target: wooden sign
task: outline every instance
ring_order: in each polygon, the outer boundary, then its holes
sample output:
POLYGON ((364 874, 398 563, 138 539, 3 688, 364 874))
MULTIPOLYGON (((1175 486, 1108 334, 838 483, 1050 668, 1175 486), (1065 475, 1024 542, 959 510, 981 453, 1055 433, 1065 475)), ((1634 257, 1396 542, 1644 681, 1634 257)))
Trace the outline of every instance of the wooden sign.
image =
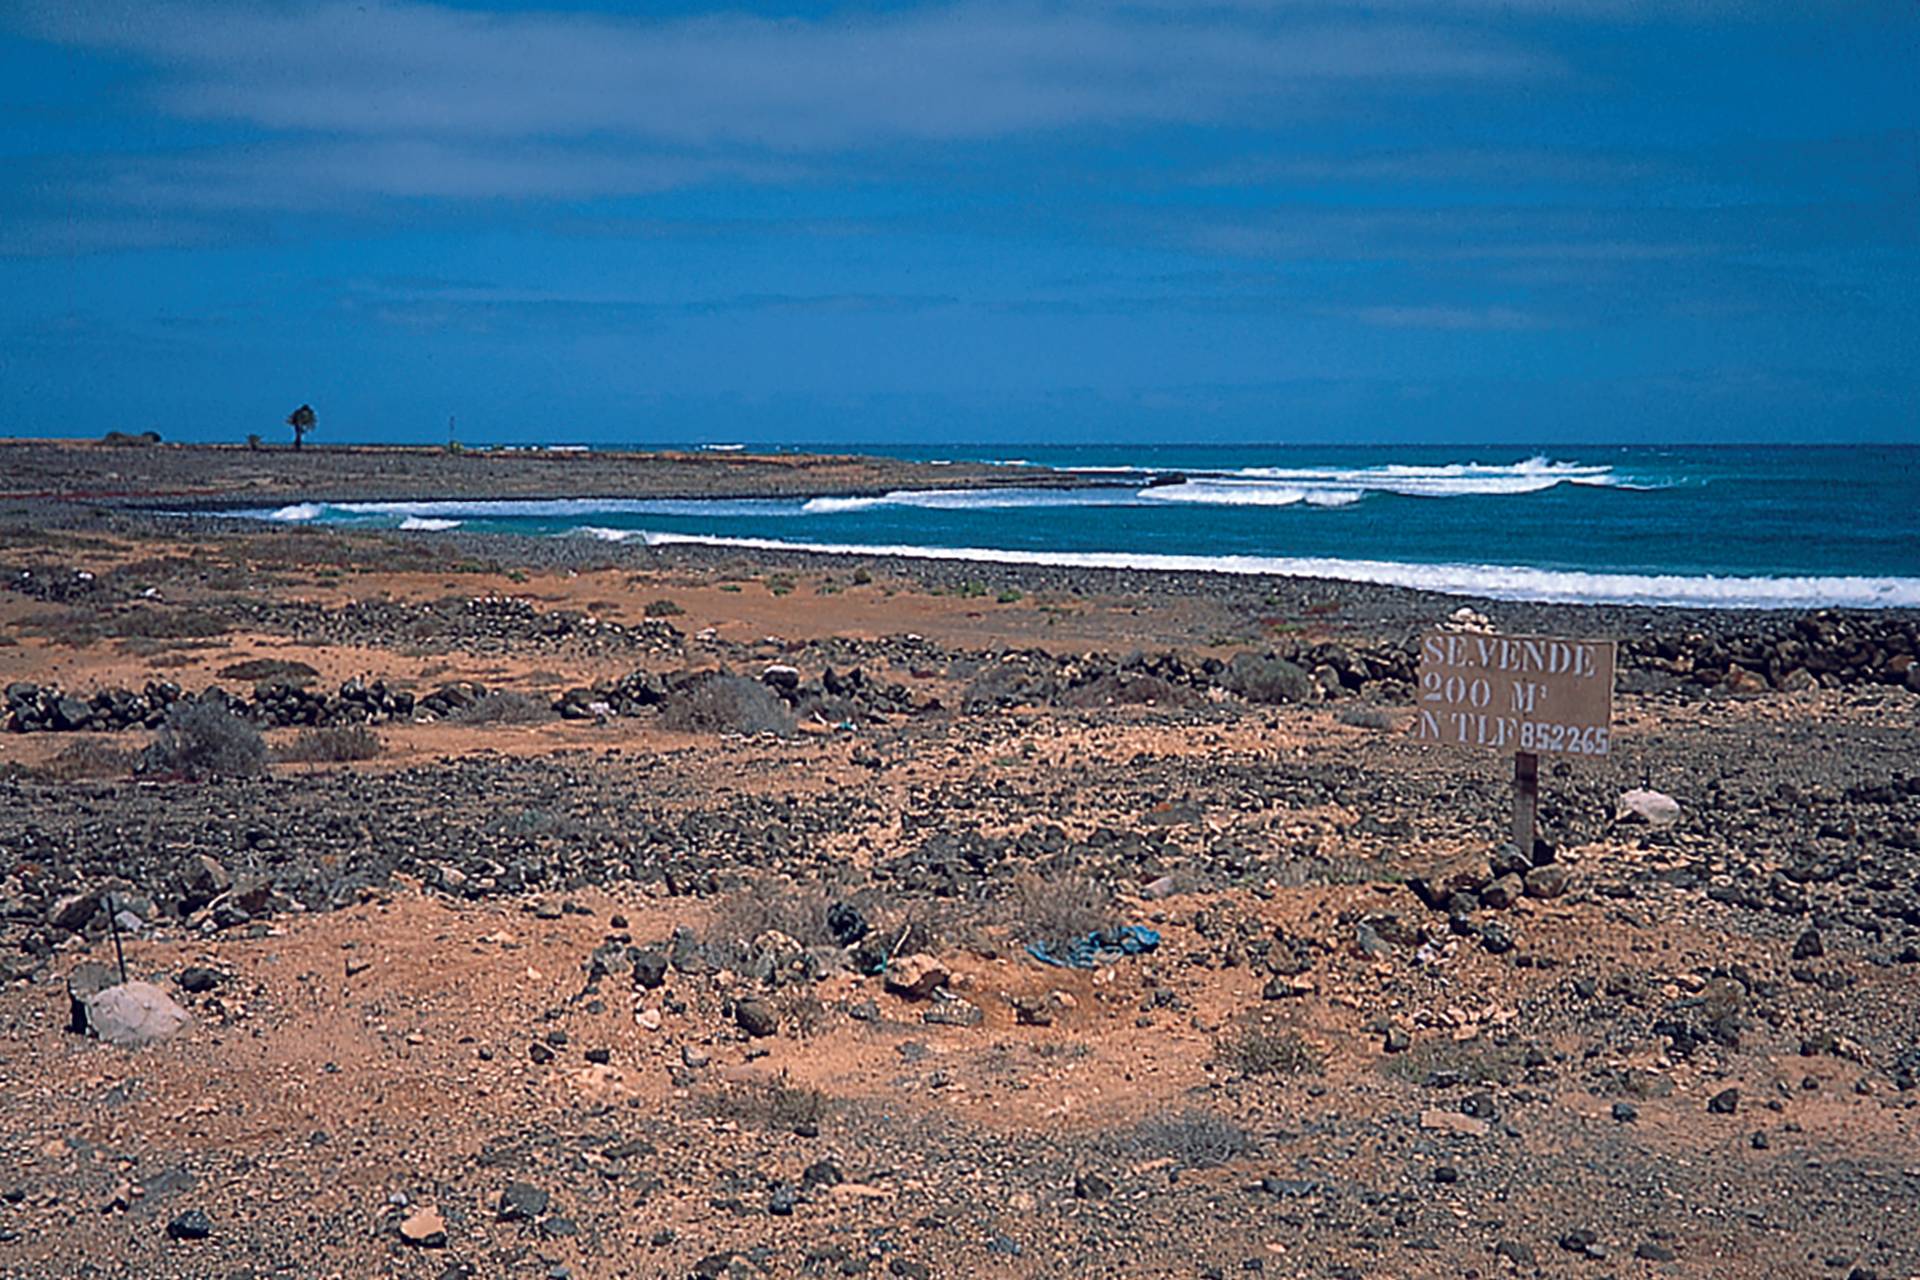
POLYGON ((1539 755, 1605 756, 1611 753, 1611 713, 1616 647, 1613 641, 1556 637, 1442 633, 1423 638, 1412 735, 1417 740, 1512 753, 1514 760, 1513 844, 1531 854, 1536 838, 1539 755))
POLYGON ((1511 753, 1608 756, 1616 643, 1610 640, 1450 633, 1423 638, 1413 735, 1418 740, 1511 753))

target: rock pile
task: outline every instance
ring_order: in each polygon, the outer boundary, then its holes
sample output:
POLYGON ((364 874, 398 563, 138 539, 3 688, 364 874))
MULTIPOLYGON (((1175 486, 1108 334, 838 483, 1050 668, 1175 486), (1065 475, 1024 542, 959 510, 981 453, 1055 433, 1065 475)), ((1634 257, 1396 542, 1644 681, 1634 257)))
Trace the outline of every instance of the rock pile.
MULTIPOLYGON (((800 717, 813 717, 831 723, 868 721, 879 715, 910 713, 916 709, 912 694, 905 686, 872 678, 858 666, 842 671, 828 665, 818 678, 806 679, 798 668, 783 663, 766 666, 758 679, 800 717)), ((553 704, 554 713, 567 720, 587 720, 634 715, 686 695, 712 676, 710 671, 679 671, 664 675, 639 669, 621 679, 568 689, 553 704)))
POLYGON ((441 717, 484 696, 484 687, 469 681, 446 685, 418 700, 411 692, 389 688, 383 680, 365 681, 357 677, 344 682, 333 695, 278 680, 257 685, 251 700, 215 685, 194 696, 172 682, 152 681, 139 691, 111 687, 85 696, 64 692, 58 685, 17 682, 6 687, 4 711, 0 711, 0 729, 14 733, 95 731, 106 732, 159 727, 173 704, 208 699, 224 704, 230 712, 261 727, 317 726, 413 720, 419 712, 441 717))
POLYGON ((169 682, 149 682, 143 692, 115 689, 103 690, 85 698, 63 692, 57 685, 41 685, 25 681, 9 684, 5 691, 5 709, 0 714, 0 726, 11 732, 71 732, 85 730, 115 730, 139 727, 155 728, 164 720, 167 707, 184 696, 180 687, 169 682))
POLYGON ((1621 666, 1673 677, 1687 684, 1749 692, 1894 684, 1920 694, 1920 621, 1905 615, 1880 616, 1825 611, 1753 623, 1736 634, 1721 635, 1702 630, 1625 639, 1620 647, 1621 666))
POLYGON ((420 602, 356 600, 338 609, 297 601, 248 601, 238 606, 236 621, 266 630, 292 634, 316 642, 336 645, 389 646, 397 643, 438 645, 446 647, 550 647, 569 642, 593 652, 641 651, 677 652, 684 635, 669 623, 655 617, 628 625, 575 610, 543 611, 527 600, 500 595, 420 602))

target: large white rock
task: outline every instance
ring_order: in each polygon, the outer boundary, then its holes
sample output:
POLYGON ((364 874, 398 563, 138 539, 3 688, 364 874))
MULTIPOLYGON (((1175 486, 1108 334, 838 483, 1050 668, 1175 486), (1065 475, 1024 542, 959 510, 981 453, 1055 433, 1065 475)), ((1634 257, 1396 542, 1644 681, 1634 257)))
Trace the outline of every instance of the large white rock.
POLYGON ((192 1016, 160 988, 147 982, 133 981, 103 989, 86 1000, 85 1008, 88 1030, 102 1041, 126 1048, 136 1048, 168 1038, 190 1022, 192 1016))
POLYGON ((1657 827, 1669 826, 1678 821, 1681 813, 1679 802, 1672 797, 1656 791, 1634 788, 1624 793, 1620 798, 1615 821, 1629 823, 1641 823, 1657 827))

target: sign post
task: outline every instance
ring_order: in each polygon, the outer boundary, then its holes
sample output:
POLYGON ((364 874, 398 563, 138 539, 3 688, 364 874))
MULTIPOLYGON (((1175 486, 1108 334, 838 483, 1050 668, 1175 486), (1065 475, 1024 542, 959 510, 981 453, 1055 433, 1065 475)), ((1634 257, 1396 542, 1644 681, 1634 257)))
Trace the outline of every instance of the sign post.
POLYGON ((1524 854, 1531 855, 1536 835, 1540 755, 1605 756, 1611 752, 1610 728, 1616 647, 1614 641, 1555 637, 1441 633, 1423 637, 1413 734, 1414 740, 1480 748, 1514 755, 1512 840, 1524 854))
POLYGON ((1517 752, 1514 758, 1513 839, 1515 846, 1530 857, 1536 834, 1539 789, 1538 774, 1539 755, 1529 752, 1517 752))

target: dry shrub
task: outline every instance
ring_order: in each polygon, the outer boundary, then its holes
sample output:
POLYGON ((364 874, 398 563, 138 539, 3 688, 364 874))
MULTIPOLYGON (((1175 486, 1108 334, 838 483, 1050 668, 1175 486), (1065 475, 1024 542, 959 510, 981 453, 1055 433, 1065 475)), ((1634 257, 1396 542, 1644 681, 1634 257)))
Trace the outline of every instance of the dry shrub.
POLYGON ((1079 709, 1132 705, 1155 705, 1163 707, 1188 707, 1197 705, 1203 700, 1191 688, 1171 684, 1161 677, 1108 674, 1071 690, 1059 699, 1061 706, 1079 709))
POLYGON ((672 599, 662 598, 648 602, 644 608, 644 616, 651 618, 658 618, 684 615, 685 609, 672 599))
POLYGON ((1285 659, 1242 652, 1232 659, 1221 683, 1248 701, 1260 704, 1278 704, 1310 701, 1313 696, 1312 679, 1304 669, 1285 659))
POLYGON ((801 1039, 811 1039, 826 1030, 830 1024, 828 1008, 811 990, 788 987, 775 994, 774 1002, 781 1025, 787 1028, 791 1034, 801 1039))
POLYGON ((736 964, 748 957, 755 939, 771 930, 784 934, 806 947, 833 945, 833 939, 826 921, 830 901, 819 889, 794 886, 767 877, 748 882, 717 902, 702 940, 710 958, 719 963, 736 964))
POLYGON ((302 688, 316 679, 320 673, 309 664, 300 661, 269 658, 258 658, 231 664, 218 671, 220 678, 257 684, 271 682, 302 688))
POLYGON ((552 709, 546 702, 526 694, 507 690, 496 690, 452 711, 447 718, 452 723, 470 725, 529 724, 542 722, 552 718, 552 709))
POLYGON ((135 753, 99 741, 82 740, 67 746, 45 763, 32 771, 34 775, 49 781, 68 781, 120 777, 130 774, 136 762, 135 753))
POLYGON ((1296 1031, 1249 1022, 1224 1034, 1215 1047, 1218 1059, 1239 1074, 1250 1077, 1283 1076, 1320 1073, 1324 1065, 1321 1054, 1296 1031))
POLYGON ((1387 712, 1379 708, 1365 707, 1346 707, 1338 712, 1336 718, 1339 723, 1351 727, 1382 731, 1392 728, 1392 718, 1387 712))
POLYGON ((305 729, 275 753, 280 761, 294 763, 336 763, 368 760, 378 756, 384 750, 381 738, 364 724, 305 729))
POLYGON ((155 640, 183 640, 211 638, 226 634, 229 628, 223 620, 209 613, 188 609, 137 607, 113 618, 110 623, 113 633, 121 638, 155 640))
POLYGON ((671 699, 662 712, 661 726, 681 732, 732 733, 747 735, 770 733, 783 737, 794 734, 793 713, 782 700, 762 683, 739 676, 713 675, 671 699))
POLYGON ((1023 873, 1014 879, 1008 904, 1014 931, 1021 941, 1059 946, 1110 926, 1114 921, 1112 892, 1105 885, 1077 872, 1040 870, 1023 873))
POLYGON ((1482 1036, 1465 1041, 1455 1041, 1450 1038, 1418 1041, 1407 1052, 1383 1058, 1380 1065, 1383 1073, 1396 1078, 1419 1082, 1436 1075, 1452 1075, 1466 1083, 1487 1086, 1512 1084, 1526 1075, 1525 1048, 1519 1044, 1495 1044, 1482 1036))
POLYGON ((731 1121, 753 1128, 791 1130, 820 1125, 829 1108, 828 1096, 816 1088, 791 1086, 784 1075, 779 1080, 704 1093, 698 1099, 699 1108, 707 1116, 731 1121))
POLYGON ((1188 1168, 1204 1168, 1226 1163, 1252 1151, 1254 1145, 1248 1134, 1232 1121, 1208 1111, 1189 1110, 1175 1115, 1156 1115, 1115 1136, 1109 1144, 1121 1157, 1138 1160, 1171 1159, 1188 1168))
POLYGON ((214 700, 175 703, 140 761, 143 771, 201 778, 218 775, 251 776, 265 772, 267 761, 267 747, 257 727, 233 715, 226 706, 214 700))

